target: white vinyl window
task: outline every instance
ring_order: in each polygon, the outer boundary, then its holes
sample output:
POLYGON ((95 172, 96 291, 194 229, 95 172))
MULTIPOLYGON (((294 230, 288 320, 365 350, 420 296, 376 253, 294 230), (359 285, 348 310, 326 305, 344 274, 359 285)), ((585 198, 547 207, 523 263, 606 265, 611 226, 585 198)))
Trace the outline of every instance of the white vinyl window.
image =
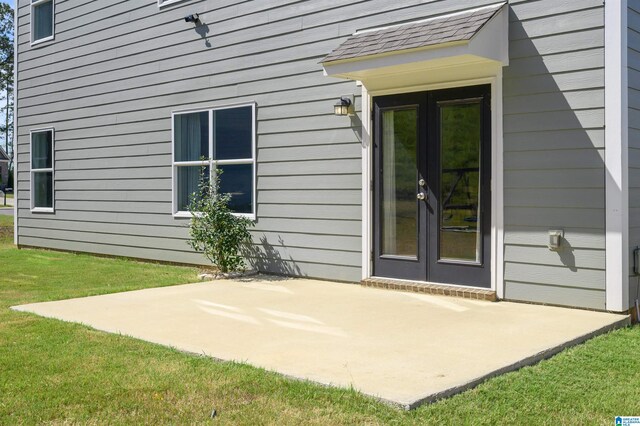
POLYGON ((31 131, 30 156, 31 169, 30 176, 31 210, 35 212, 54 212, 54 129, 39 129, 31 131))
POLYGON ((51 40, 54 38, 55 15, 54 10, 54 0, 31 0, 31 45, 51 40))
POLYGON ((188 207, 191 197, 197 192, 202 179, 209 179, 220 168, 220 192, 231 194, 230 208, 237 214, 255 218, 255 104, 244 104, 184 112, 173 112, 172 117, 173 139, 173 212, 175 216, 189 216, 188 207))

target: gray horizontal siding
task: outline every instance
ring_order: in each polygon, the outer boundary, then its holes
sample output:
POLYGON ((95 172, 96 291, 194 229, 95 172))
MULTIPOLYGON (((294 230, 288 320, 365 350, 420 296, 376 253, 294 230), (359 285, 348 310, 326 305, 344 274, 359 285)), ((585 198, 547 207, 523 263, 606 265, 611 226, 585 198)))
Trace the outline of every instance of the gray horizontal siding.
MULTIPOLYGON (((585 208, 564 208, 548 207, 544 208, 538 207, 515 207, 507 206, 505 209, 505 227, 516 226, 548 227, 546 229, 554 229, 558 227, 567 228, 577 227, 590 229, 594 232, 601 232, 604 238, 604 231, 605 212, 600 208, 589 209, 585 208)), ((543 243, 546 244, 546 238, 543 243)))
MULTIPOLYGON (((532 247, 532 249, 537 249, 543 246, 546 250, 546 242, 548 239, 548 227, 537 226, 530 224, 526 225, 509 225, 506 227, 505 242, 508 251, 510 245, 516 245, 531 246, 532 241, 538 241, 537 247, 532 247)), ((571 249, 593 249, 603 251, 605 247, 605 239, 603 234, 596 229, 582 228, 571 226, 563 226, 565 232, 572 236, 570 244, 571 249)), ((543 258, 547 259, 550 256, 558 257, 554 262, 555 263, 560 260, 556 252, 544 253, 543 258)), ((533 263, 537 259, 530 259, 533 263)), ((565 240, 565 244, 569 243, 565 240)))
POLYGON ((628 61, 628 85, 629 113, 629 210, 629 286, 629 306, 633 305, 635 299, 639 297, 640 281, 633 273, 633 250, 640 245, 640 0, 628 0, 628 47, 627 51, 628 61))
MULTIPOLYGON (((456 1, 441 1, 425 6, 409 0, 391 3, 381 0, 340 4, 332 0, 263 2, 217 1, 190 2, 159 10, 155 0, 137 3, 119 1, 100 8, 93 2, 57 2, 55 42, 29 48, 29 1, 19 2, 19 127, 18 132, 19 242, 23 244, 172 260, 171 251, 182 261, 204 261, 188 252, 185 220, 171 218, 170 111, 250 101, 257 102, 258 134, 257 167, 258 209, 254 242, 263 251, 254 253, 256 263, 267 270, 351 281, 360 279, 361 209, 361 130, 349 120, 332 116, 332 105, 341 94, 359 92, 354 83, 325 78, 317 62, 345 36, 360 28, 456 10, 456 1), (48 124, 56 128, 56 214, 39 215, 29 212, 28 130, 48 124), (206 41, 180 18, 195 7, 209 28, 206 41)), ((476 0, 463 7, 492 3, 486 0, 476 0)))
POLYGON ((568 129, 564 130, 544 131, 534 131, 513 133, 508 135, 509 141, 509 152, 525 151, 552 150, 566 149, 573 150, 583 148, 591 150, 593 148, 604 148, 604 129, 568 129))
POLYGON ((604 290, 595 290, 559 286, 545 285, 528 282, 523 282, 505 281, 505 298, 512 300, 557 305, 582 307, 592 309, 602 309, 606 301, 604 290))
POLYGON ((510 43, 510 65, 504 69, 504 156, 505 190, 505 299, 605 309, 604 133, 604 10, 600 1, 567 1, 541 0, 511 2, 510 43), (550 251, 547 247, 548 229, 564 228, 565 240, 560 251, 550 251))
MULTIPOLYGON (((174 261, 204 262, 187 248, 186 220, 171 217, 170 111, 252 101, 257 102, 258 128, 257 172, 258 202, 253 261, 266 271, 353 281, 360 279, 361 205, 361 129, 357 122, 331 115, 333 104, 341 94, 360 92, 354 83, 324 77, 317 61, 354 31, 495 3, 491 0, 452 1, 374 0, 340 3, 333 0, 259 2, 232 0, 189 1, 159 10, 156 0, 97 2, 85 0, 56 2, 56 41, 31 48, 29 44, 29 0, 19 0, 17 31, 19 50, 18 134, 19 244, 174 261), (40 215, 29 212, 29 129, 44 126, 56 127, 56 214, 40 215), (197 9, 209 30, 204 39, 181 17, 197 9)), ((604 243, 603 176, 603 13, 601 0, 511 1, 510 66, 505 69, 505 196, 507 298, 540 301, 540 288, 565 301, 567 290, 579 306, 599 307, 589 295, 600 290, 604 243), (545 250, 547 228, 564 226, 574 258, 545 250)))
MULTIPOLYGON (((510 244, 505 249, 505 255, 514 263, 527 264, 547 266, 568 267, 570 271, 575 272, 583 268, 595 268, 601 271, 605 269, 605 256, 604 251, 600 249, 588 248, 580 249, 572 245, 571 252, 559 255, 549 250, 545 247, 541 247, 519 246, 510 244)), ((566 280, 567 284, 571 282, 581 282, 574 280, 583 278, 578 278, 579 274, 576 273, 571 276, 570 280, 566 280)), ((537 282, 541 282, 541 280, 532 280, 530 275, 529 280, 537 282)), ((522 270, 516 276, 522 277, 522 270)))
POLYGON ((149 259, 167 262, 203 264, 207 261, 200 255, 190 252, 180 250, 177 245, 168 250, 163 250, 154 248, 137 246, 133 247, 117 244, 113 245, 93 242, 87 242, 65 239, 56 239, 49 235, 45 237, 35 237, 21 234, 20 239, 21 246, 28 246, 62 250, 76 252, 83 252, 107 255, 121 256, 139 259, 149 259))
MULTIPOLYGON (((568 107, 572 110, 577 109, 588 109, 601 107, 604 101, 604 89, 593 89, 576 92, 558 93, 545 93, 535 94, 506 98, 504 101, 504 109, 513 114, 540 113, 549 113, 557 111, 565 113, 564 108, 568 107)), ((598 57, 604 53, 600 49, 597 52, 598 57)))
MULTIPOLYGON (((21 244, 25 246, 39 247, 79 252, 84 252, 144 259, 151 259, 168 262, 187 263, 197 264, 207 262, 201 256, 192 252, 183 251, 173 248, 166 250, 118 245, 112 245, 92 242, 88 243, 74 240, 55 239, 50 236, 43 238, 23 236, 21 244)), ((276 273, 295 275, 324 276, 328 267, 332 270, 332 279, 344 281, 352 281, 351 277, 359 272, 359 267, 339 265, 331 265, 326 263, 306 262, 273 256, 266 260, 259 258, 252 258, 253 262, 261 266, 263 270, 267 270, 276 273)))
POLYGON ((593 189, 602 190, 604 185, 604 170, 597 168, 592 169, 565 169, 560 177, 558 173, 540 173, 539 169, 512 170, 508 170, 504 172, 505 188, 510 189, 529 189, 533 190, 546 189, 560 191, 566 191, 563 189, 557 189, 558 179, 562 179, 562 182, 571 187, 582 190, 585 189, 593 189))
POLYGON ((575 267, 558 267, 547 265, 540 265, 528 263, 524 263, 508 262, 505 268, 505 281, 511 281, 530 282, 539 285, 544 285, 594 290, 603 290, 602 285, 605 274, 604 270, 590 269, 582 269, 575 267))

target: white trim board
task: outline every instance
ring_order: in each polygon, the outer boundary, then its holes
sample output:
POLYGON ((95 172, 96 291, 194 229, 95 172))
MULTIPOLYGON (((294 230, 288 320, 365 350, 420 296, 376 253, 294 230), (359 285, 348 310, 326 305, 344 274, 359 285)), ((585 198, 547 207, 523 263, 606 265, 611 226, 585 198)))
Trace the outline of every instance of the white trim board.
POLYGON ((366 87, 360 83, 362 91, 361 93, 362 105, 362 125, 363 129, 362 138, 362 280, 371 277, 372 273, 372 259, 371 252, 373 245, 371 240, 372 234, 372 204, 372 165, 371 132, 372 108, 370 95, 366 87))
MULTIPOLYGON (((14 243, 17 247, 19 243, 18 232, 18 206, 19 200, 18 177, 18 153, 17 149, 18 145, 18 116, 17 112, 18 104, 18 92, 19 88, 18 81, 18 57, 19 53, 18 46, 18 37, 14 35, 14 100, 13 123, 13 146, 12 150, 14 159, 13 163, 14 177, 13 187, 14 193, 14 243)), ((14 28, 19 28, 18 13, 18 7, 14 7, 14 28)))
POLYGON ((605 1, 605 182, 606 192, 605 199, 606 211, 605 216, 606 238, 606 272, 605 276, 606 300, 605 308, 609 311, 622 312, 629 309, 629 198, 628 175, 628 81, 627 58, 627 0, 605 1))

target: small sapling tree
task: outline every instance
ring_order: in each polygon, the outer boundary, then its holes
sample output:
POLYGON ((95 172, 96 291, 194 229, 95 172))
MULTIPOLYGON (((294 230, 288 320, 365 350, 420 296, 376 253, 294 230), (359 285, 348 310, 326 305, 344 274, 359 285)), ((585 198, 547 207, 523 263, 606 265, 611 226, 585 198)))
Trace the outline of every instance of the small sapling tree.
POLYGON ((235 215, 230 208, 231 194, 220 193, 220 176, 223 172, 218 169, 208 180, 207 171, 203 168, 198 192, 192 195, 188 209, 192 214, 190 225, 190 239, 188 243, 193 249, 204 254, 221 273, 244 271, 245 267, 245 260, 241 253, 242 249, 252 243, 249 228, 254 226, 254 222, 246 217, 235 215))

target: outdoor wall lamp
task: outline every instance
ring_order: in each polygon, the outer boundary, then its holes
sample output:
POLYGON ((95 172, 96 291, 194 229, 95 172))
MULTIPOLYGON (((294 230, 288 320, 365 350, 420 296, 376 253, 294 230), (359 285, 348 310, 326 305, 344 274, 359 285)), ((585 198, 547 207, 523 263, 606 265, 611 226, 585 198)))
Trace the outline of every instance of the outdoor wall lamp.
POLYGON ((350 116, 354 115, 354 95, 343 95, 340 99, 334 106, 334 114, 337 116, 350 116))
POLYGON ((192 14, 188 15, 184 18, 185 22, 188 22, 195 23, 199 21, 199 16, 196 12, 195 14, 192 14))

